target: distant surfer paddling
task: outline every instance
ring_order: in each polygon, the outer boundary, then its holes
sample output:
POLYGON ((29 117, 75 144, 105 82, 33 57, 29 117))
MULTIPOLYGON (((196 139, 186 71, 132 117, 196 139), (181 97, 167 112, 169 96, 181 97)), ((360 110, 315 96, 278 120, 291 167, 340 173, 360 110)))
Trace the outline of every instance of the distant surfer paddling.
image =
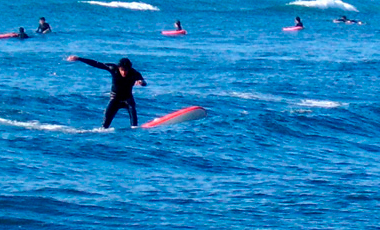
POLYGON ((129 113, 131 126, 133 128, 137 128, 138 122, 136 108, 136 104, 133 96, 132 91, 134 85, 146 86, 147 84, 140 73, 133 68, 131 61, 127 58, 122 58, 117 65, 115 64, 111 64, 101 63, 93 60, 82 58, 75 56, 70 56, 67 60, 72 62, 79 61, 91 66, 101 69, 106 70, 111 73, 112 77, 112 82, 111 97, 109 103, 105 112, 105 116, 103 124, 103 128, 109 128, 113 119, 117 113, 119 109, 126 108, 129 113))
POLYGON ((341 18, 333 20, 334 23, 340 23, 353 24, 357 24, 361 25, 364 23, 360 21, 347 19, 347 17, 346 16, 342 16, 341 18))

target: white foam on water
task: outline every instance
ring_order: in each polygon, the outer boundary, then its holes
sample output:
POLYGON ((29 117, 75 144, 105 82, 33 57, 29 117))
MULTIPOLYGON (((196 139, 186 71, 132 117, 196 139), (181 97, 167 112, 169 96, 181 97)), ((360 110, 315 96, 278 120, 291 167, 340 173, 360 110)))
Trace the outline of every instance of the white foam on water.
POLYGON ((0 118, 0 123, 7 125, 20 127, 32 130, 53 131, 53 132, 74 133, 107 133, 112 132, 115 130, 113 129, 96 128, 88 130, 77 129, 75 128, 62 125, 46 124, 41 123, 37 121, 26 121, 26 122, 11 120, 0 118))
POLYGON ((134 10, 141 10, 143 11, 148 10, 153 11, 157 11, 161 10, 159 8, 146 3, 140 2, 126 2, 114 1, 110 2, 94 1, 79 1, 82 3, 86 3, 94 5, 98 5, 107 7, 118 8, 124 8, 134 10))
MULTIPOLYGON (((299 99, 288 99, 278 96, 268 94, 254 93, 247 93, 233 92, 228 95, 230 96, 245 99, 259 100, 278 103, 281 102, 287 103, 291 105, 295 105, 300 106, 312 108, 312 107, 317 108, 335 108, 345 106, 349 105, 347 104, 349 103, 344 103, 331 101, 327 100, 319 100, 307 99, 299 101, 299 99)), ((304 113, 303 112, 307 113, 312 112, 309 110, 299 110, 298 112, 304 113)))
POLYGON ((311 100, 307 99, 309 100, 302 100, 301 103, 296 104, 300 106, 311 107, 328 108, 335 108, 347 105, 348 104, 337 102, 332 101, 316 100, 311 100))
POLYGON ((323 9, 327 9, 331 8, 340 9, 347 11, 352 11, 359 12, 356 7, 350 4, 346 3, 341 0, 322 0, 306 1, 300 0, 302 1, 295 1, 287 4, 290 5, 295 5, 307 7, 323 9))
POLYGON ((291 110, 290 113, 293 114, 309 114, 313 113, 313 111, 309 109, 299 109, 295 110, 291 110))
POLYGON ((236 92, 231 92, 229 96, 245 99, 264 100, 262 101, 279 102, 284 100, 284 99, 280 97, 268 94, 254 93, 236 92))

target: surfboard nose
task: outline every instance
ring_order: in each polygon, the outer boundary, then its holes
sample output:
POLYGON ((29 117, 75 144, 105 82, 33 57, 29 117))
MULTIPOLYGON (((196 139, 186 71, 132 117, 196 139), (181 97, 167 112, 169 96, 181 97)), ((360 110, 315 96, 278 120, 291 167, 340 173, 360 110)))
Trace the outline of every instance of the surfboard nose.
POLYGON ((204 118, 207 116, 207 112, 203 107, 197 106, 190 106, 192 107, 185 108, 174 112, 146 123, 141 126, 143 128, 151 128, 162 125, 167 125, 176 124, 188 121, 197 120, 204 118))

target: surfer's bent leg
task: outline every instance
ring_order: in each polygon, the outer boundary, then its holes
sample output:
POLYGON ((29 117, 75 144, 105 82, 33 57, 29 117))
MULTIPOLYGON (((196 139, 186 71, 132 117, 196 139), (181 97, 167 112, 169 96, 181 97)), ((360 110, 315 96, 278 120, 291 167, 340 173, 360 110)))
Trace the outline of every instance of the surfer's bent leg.
POLYGON ((111 99, 109 103, 105 112, 105 115, 103 124, 103 128, 109 128, 109 127, 111 124, 113 119, 120 108, 120 101, 113 99, 111 99))
POLYGON ((128 111, 130 118, 131 127, 132 126, 137 126, 138 124, 137 113, 136 108, 136 104, 134 100, 134 98, 130 98, 125 101, 126 107, 128 111))

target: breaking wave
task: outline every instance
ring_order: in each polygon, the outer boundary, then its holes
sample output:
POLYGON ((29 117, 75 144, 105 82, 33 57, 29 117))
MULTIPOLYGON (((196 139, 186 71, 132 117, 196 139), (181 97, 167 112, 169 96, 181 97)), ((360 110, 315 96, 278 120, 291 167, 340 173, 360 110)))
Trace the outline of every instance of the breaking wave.
POLYGON ((140 10, 145 11, 143 10, 159 11, 159 8, 156 7, 146 3, 138 2, 126 2, 114 1, 110 2, 92 1, 80 1, 80 2, 94 5, 98 5, 107 7, 120 8, 124 8, 134 10, 140 10))
POLYGON ((331 8, 340 9, 347 11, 352 11, 359 12, 356 7, 350 4, 344 2, 340 0, 320 0, 308 1, 304 1, 300 0, 302 1, 297 1, 289 3, 287 4, 290 5, 295 5, 307 7, 323 9, 327 9, 331 8))

